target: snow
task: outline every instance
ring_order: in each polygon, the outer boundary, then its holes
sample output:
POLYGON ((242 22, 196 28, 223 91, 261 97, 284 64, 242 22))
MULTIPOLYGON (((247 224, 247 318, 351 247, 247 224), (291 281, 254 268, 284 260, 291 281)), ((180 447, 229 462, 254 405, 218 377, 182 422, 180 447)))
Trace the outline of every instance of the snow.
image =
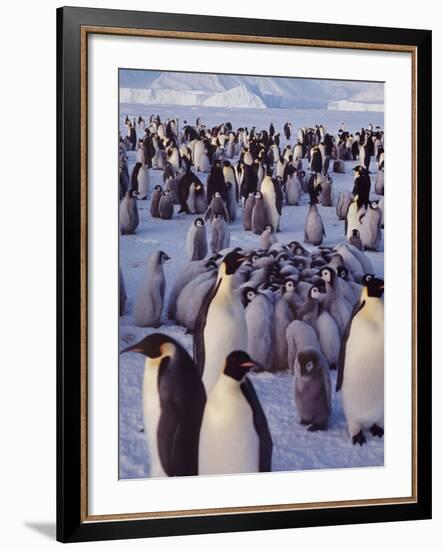
POLYGON ((351 111, 367 111, 372 112, 376 111, 383 112, 384 108, 384 104, 375 103, 371 103, 352 101, 340 100, 342 101, 335 101, 328 103, 328 110, 351 111))
MULTIPOLYGON (((333 410, 328 431, 312 433, 300 425, 294 403, 292 375, 288 372, 276 374, 266 373, 249 375, 253 383, 267 418, 274 443, 272 465, 274 471, 306 470, 328 468, 379 467, 384 465, 384 440, 369 436, 365 446, 352 445, 347 432, 340 393, 334 392, 336 373, 331 371, 333 410)), ((177 214, 177 205, 173 220, 152 219, 149 210, 150 200, 138 201, 140 224, 135 235, 120 236, 120 262, 128 297, 124 314, 120 319, 120 349, 157 330, 173 336, 192 354, 192 336, 185 334, 185 329, 166 320, 159 329, 134 327, 132 315, 134 301, 146 269, 146 260, 153 251, 163 249, 172 259, 165 264, 166 288, 166 303, 176 274, 187 261, 185 245, 187 231, 196 215, 177 214)), ((198 115, 208 126, 230 120, 234 128, 241 126, 267 128, 272 120, 277 132, 281 133, 281 147, 286 145, 283 133, 283 122, 292 121, 294 130, 303 125, 323 124, 331 132, 335 133, 343 122, 351 132, 372 123, 384 128, 383 113, 344 112, 323 110, 227 109, 199 107, 195 108, 131 105, 121 105, 120 120, 121 132, 125 136, 124 117, 158 113, 161 117, 178 116, 181 122, 187 120, 193 123, 198 115)), ((121 356, 119 373, 120 437, 120 456, 119 473, 121 479, 149 477, 149 459, 143 427, 142 406, 142 388, 144 361, 141 355, 128 353, 121 356)), ((287 242, 295 239, 302 242, 308 198, 304 195, 299 206, 284 206, 278 241, 287 242)), ((334 245, 344 240, 344 222, 337 219, 335 207, 318 206, 326 231, 325 245, 334 245)), ((239 215, 236 222, 230 225, 231 244, 248 247, 259 246, 259 236, 244 232, 239 215)), ((346 162, 346 174, 332 174, 336 204, 340 190, 352 190, 353 174, 351 170, 358 163, 346 162)), ((384 276, 383 251, 368 253, 377 275, 384 276)), ((162 171, 150 170, 151 188, 162 181, 162 171)), ((130 172, 135 162, 135 152, 128 152, 130 172)), ((372 163, 371 168, 373 184, 375 180, 375 167, 372 163)), ((208 175, 197 173, 204 183, 208 175)))

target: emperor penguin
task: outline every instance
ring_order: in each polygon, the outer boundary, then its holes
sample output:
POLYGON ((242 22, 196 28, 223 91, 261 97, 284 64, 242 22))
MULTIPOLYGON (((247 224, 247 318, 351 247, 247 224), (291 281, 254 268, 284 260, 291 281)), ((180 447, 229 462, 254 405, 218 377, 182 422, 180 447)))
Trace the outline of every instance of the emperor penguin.
POLYGON ((180 177, 178 174, 177 177, 168 177, 168 178, 165 183, 164 188, 165 191, 169 191, 170 194, 173 202, 173 204, 180 204, 178 193, 178 181, 177 181, 180 177))
POLYGON ((378 250, 381 240, 382 235, 381 231, 382 219, 382 213, 376 200, 369 203, 369 207, 362 219, 360 233, 361 239, 364 249, 369 250, 378 250))
POLYGON ((223 173, 224 179, 226 184, 231 183, 232 185, 236 202, 238 202, 239 198, 239 188, 237 183, 236 172, 234 168, 229 161, 223 161, 223 173))
POLYGON ((156 218, 160 217, 159 208, 159 203, 162 196, 163 190, 161 186, 160 185, 156 185, 152 194, 151 200, 150 211, 152 217, 156 217, 156 218))
POLYGON ((243 213, 243 226, 246 232, 247 231, 251 231, 252 227, 252 214, 255 202, 255 197, 253 193, 249 193, 249 195, 245 203, 243 213))
POLYGON ((186 244, 188 259, 191 261, 201 260, 205 258, 208 252, 208 247, 206 229, 204 220, 200 217, 195 219, 188 230, 186 244))
POLYGON ((343 335, 346 329, 347 324, 352 314, 352 305, 347 301, 343 295, 343 290, 340 284, 338 276, 335 270, 328 266, 324 266, 319 273, 325 283, 326 291, 325 296, 322 302, 323 307, 326 308, 333 317, 336 322, 341 335, 343 335))
POLYGON ((352 231, 355 229, 361 230, 361 219, 366 211, 364 206, 359 207, 358 198, 357 194, 349 205, 347 212, 345 223, 345 233, 347 241, 352 235, 352 231))
POLYGON ((348 209, 353 199, 353 195, 349 191, 345 191, 340 193, 336 209, 337 217, 342 220, 345 220, 347 215, 348 209))
POLYGON ((196 320, 198 316, 199 311, 207 293, 211 290, 215 281, 217 273, 215 268, 210 268, 209 270, 200 274, 190 281, 182 290, 177 298, 175 316, 177 322, 187 328, 188 332, 194 332, 196 320))
POLYGON ((326 235, 323 224, 322 219, 318 211, 316 204, 311 203, 309 206, 307 215, 306 217, 304 235, 304 242, 317 246, 322 244, 324 235, 325 237, 326 235))
POLYGON ((234 222, 236 218, 237 212, 237 204, 236 193, 235 188, 233 183, 227 181, 226 185, 227 191, 227 196, 226 207, 228 214, 230 223, 234 222))
POLYGON ((199 448, 199 475, 265 472, 271 471, 272 453, 272 441, 266 417, 251 381, 246 376, 249 371, 256 366, 247 353, 242 350, 235 350, 228 354, 223 363, 222 373, 214 387, 208 393, 201 426, 199 448))
POLYGON ((227 223, 229 218, 225 203, 221 197, 220 193, 216 192, 213 197, 204 217, 205 221, 209 220, 212 222, 216 214, 220 214, 227 223))
POLYGON ((144 430, 147 440, 150 463, 150 477, 194 476, 198 474, 199 437, 206 400, 204 388, 195 364, 185 349, 171 337, 160 333, 154 333, 148 335, 139 342, 124 349, 121 353, 130 352, 139 353, 145 356, 143 387, 143 402, 144 430))
POLYGON ((294 319, 289 325, 286 331, 286 338, 288 346, 288 363, 290 368, 294 374, 297 369, 298 355, 299 351, 308 347, 310 348, 314 348, 320 351, 320 347, 315 330, 308 324, 294 319))
POLYGON ((148 259, 147 270, 134 305, 134 320, 136 326, 145 327, 159 327, 162 312, 165 292, 165 278, 163 268, 163 264, 171 258, 162 251, 155 251, 148 259))
POLYGON ((197 171, 203 172, 202 167, 203 166, 202 162, 202 158, 204 154, 205 149, 205 145, 203 141, 201 139, 197 139, 199 140, 196 140, 193 148, 193 161, 196 172, 197 171))
POLYGON ((212 253, 217 253, 229 247, 230 243, 230 233, 229 228, 221 214, 215 214, 215 215, 211 223, 211 239, 210 243, 212 253))
POLYGON ((290 323, 294 320, 294 316, 288 303, 282 296, 276 300, 274 307, 274 362, 272 370, 277 371, 288 370, 288 346, 286 338, 286 331, 290 323))
POLYGON ((247 351, 254 361, 262 363, 264 370, 271 370, 273 365, 274 351, 275 346, 273 325, 274 323, 274 305, 264 292, 259 292, 256 288, 248 287, 244 287, 242 291, 246 307, 245 310, 245 315, 247 327, 248 339, 247 351))
POLYGON ((319 201, 322 206, 331 207, 333 206, 334 197, 332 179, 330 176, 327 175, 322 177, 321 185, 322 189, 319 197, 319 201))
POLYGON ((359 302, 354 309, 353 315, 349 322, 342 342, 337 380, 336 391, 342 391, 344 412, 347 422, 349 434, 353 444, 363 445, 367 439, 362 431, 369 428, 373 436, 383 437, 384 431, 384 304, 382 297, 384 290, 384 281, 367 273, 363 278, 364 287, 359 302))
POLYGON ((136 194, 137 194, 135 190, 129 189, 120 204, 119 212, 120 230, 123 235, 129 234, 133 234, 138 226, 139 222, 139 218, 137 205, 136 194))
POLYGON ((384 195, 384 168, 380 168, 377 172, 375 184, 375 190, 376 194, 380 195, 384 195))
POLYGON ((252 232, 259 235, 261 234, 265 226, 270 223, 266 206, 264 202, 262 193, 260 191, 256 191, 254 198, 255 198, 252 212, 251 223, 252 232))
POLYGON ((353 228, 351 237, 349 239, 349 243, 359 249, 359 250, 363 251, 363 245, 362 241, 360 237, 360 232, 358 229, 354 229, 353 228))
POLYGON ((167 151, 168 160, 175 172, 179 170, 181 165, 181 162, 179 150, 175 146, 171 146, 167 151))
POLYGON ((301 190, 300 184, 296 174, 294 174, 286 181, 286 201, 288 205, 298 205, 300 200, 301 190))
POLYGON ((294 384, 295 401, 301 424, 309 426, 308 431, 327 430, 329 418, 332 411, 331 400, 331 385, 329 371, 327 363, 322 353, 315 348, 306 347, 298 352, 294 384))
POLYGON ((150 178, 149 169, 147 165, 142 164, 139 169, 137 178, 138 182, 138 193, 137 198, 142 200, 148 198, 149 194, 150 186, 150 178))
POLYGON ((171 194, 167 189, 162 195, 159 202, 159 212, 160 218, 165 219, 171 219, 173 215, 174 210, 174 206, 171 194))
POLYGON ((265 177, 260 188, 267 211, 269 221, 277 232, 279 231, 279 227, 282 208, 282 204, 283 198, 281 189, 278 181, 272 179, 271 175, 269 173, 265 177))
POLYGON ((264 229, 260 237, 260 244, 262 249, 266 251, 270 249, 273 244, 277 243, 277 239, 275 235, 274 230, 271 224, 267 224, 264 228, 264 229))
POLYGON ((219 268, 216 282, 213 288, 207 295, 200 310, 196 321, 194 339, 194 358, 202 378, 207 394, 212 389, 223 370, 226 357, 234 350, 246 350, 248 342, 246 320, 243 305, 240 297, 235 291, 233 285, 234 275, 246 258, 235 249, 225 256, 219 268))

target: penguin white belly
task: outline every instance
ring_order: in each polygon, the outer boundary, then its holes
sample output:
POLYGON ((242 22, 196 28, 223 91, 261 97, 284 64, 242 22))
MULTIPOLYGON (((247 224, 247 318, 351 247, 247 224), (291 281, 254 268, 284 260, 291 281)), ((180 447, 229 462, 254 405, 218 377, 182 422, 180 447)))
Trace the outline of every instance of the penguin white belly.
POLYGON ((225 380, 223 375, 209 396, 204 413, 200 435, 199 450, 199 475, 247 473, 259 471, 259 440, 253 424, 253 417, 251 409, 237 384, 231 388, 226 386, 233 383, 225 380))
POLYGON ((208 311, 204 332, 205 358, 204 369, 202 379, 207 394, 213 388, 219 377, 224 367, 226 357, 233 351, 238 350, 247 351, 247 330, 243 307, 241 303, 232 302, 220 307, 215 303, 208 311))
POLYGON ((384 413, 384 338, 383 325, 379 326, 363 318, 359 319, 359 313, 352 322, 351 332, 347 341, 342 390, 343 396, 343 405, 351 435, 357 435, 359 428, 369 428, 375 423, 383 423, 384 413))
POLYGON ((158 366, 146 364, 144 376, 143 399, 143 405, 145 432, 147 441, 150 460, 150 477, 166 477, 166 474, 162 466, 158 452, 158 443, 157 438, 158 424, 160 419, 161 411, 158 389, 158 366))
POLYGON ((276 200, 274 188, 269 186, 265 181, 262 184, 261 190, 265 204, 269 219, 273 227, 274 231, 278 231, 280 216, 277 210, 276 205, 276 200))

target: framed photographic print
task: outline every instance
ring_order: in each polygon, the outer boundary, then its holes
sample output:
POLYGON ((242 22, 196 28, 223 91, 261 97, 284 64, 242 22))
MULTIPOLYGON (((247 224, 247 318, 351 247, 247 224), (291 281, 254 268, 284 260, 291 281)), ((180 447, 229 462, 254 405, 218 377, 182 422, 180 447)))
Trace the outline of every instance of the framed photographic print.
POLYGON ((76 8, 60 8, 57 13, 58 53, 58 465, 57 539, 65 542, 431 518, 431 31, 76 8))

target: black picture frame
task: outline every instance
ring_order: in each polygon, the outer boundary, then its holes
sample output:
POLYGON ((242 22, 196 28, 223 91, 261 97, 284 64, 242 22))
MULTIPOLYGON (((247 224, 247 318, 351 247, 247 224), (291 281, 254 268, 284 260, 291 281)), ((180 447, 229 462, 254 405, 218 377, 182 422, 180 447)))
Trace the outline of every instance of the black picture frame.
POLYGON ((57 540, 67 542, 224 532, 427 519, 431 516, 431 267, 431 31, 391 28, 338 25, 302 22, 280 21, 67 7, 57 10, 57 304, 57 540), (88 520, 82 512, 82 484, 84 480, 82 466, 86 451, 82 439, 82 410, 86 380, 80 368, 85 343, 82 316, 82 267, 86 269, 82 253, 82 210, 85 206, 81 191, 82 166, 81 71, 81 28, 90 26, 124 29, 147 29, 159 31, 265 37, 306 41, 322 41, 326 47, 336 42, 365 45, 386 45, 387 50, 401 45, 415 50, 416 94, 415 126, 416 228, 415 256, 416 272, 416 314, 414 330, 417 363, 416 380, 416 497, 414 502, 305 509, 195 515, 182 517, 155 517, 147 519, 88 520))

